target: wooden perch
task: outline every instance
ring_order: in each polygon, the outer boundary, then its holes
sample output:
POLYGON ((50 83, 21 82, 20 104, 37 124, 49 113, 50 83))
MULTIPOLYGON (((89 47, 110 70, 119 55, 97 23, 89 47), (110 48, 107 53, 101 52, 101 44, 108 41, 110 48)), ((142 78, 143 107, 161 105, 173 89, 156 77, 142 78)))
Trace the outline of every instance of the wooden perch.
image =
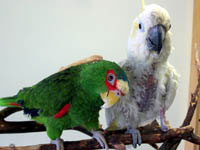
POLYGON ((37 132, 44 131, 46 130, 44 126, 33 121, 25 121, 17 122, 11 121, 13 122, 5 121, 5 118, 14 113, 23 110, 20 108, 6 108, 1 111, 0 112, 0 133, 6 133, 4 134, 13 133, 20 133, 33 132, 37 132))
MULTIPOLYGON (((165 133, 164 133, 159 129, 148 131, 148 130, 144 128, 141 132, 142 138, 143 143, 160 143, 173 138, 181 138, 196 144, 200 144, 200 137, 193 134, 193 128, 189 126, 186 126, 188 127, 170 129, 165 133)), ((105 135, 107 141, 110 148, 125 149, 124 145, 131 144, 132 144, 132 136, 129 134, 124 134, 125 130, 120 130, 118 131, 105 131, 104 133, 104 137, 105 135)), ((88 139, 90 140, 73 141, 65 142, 64 144, 65 150, 76 150, 93 149, 97 149, 101 148, 97 141, 93 139, 88 139)), ((16 147, 15 150, 56 150, 54 145, 50 144, 46 144, 42 145, 28 146, 20 147, 16 147)), ((10 150, 13 148, 9 147, 1 147, 0 150, 10 150)))
MULTIPOLYGON (((189 126, 181 128, 177 128, 171 129, 168 132, 164 133, 161 131, 159 126, 157 122, 153 122, 153 123, 144 127, 139 128, 140 132, 141 132, 142 138, 143 143, 150 143, 148 144, 160 143, 170 139, 178 138, 179 139, 183 139, 191 142, 195 144, 200 144, 200 137, 194 134, 193 132, 193 128, 189 126)), ((124 134, 125 130, 119 130, 117 131, 104 131, 104 135, 107 141, 110 148, 114 148, 120 150, 125 149, 125 145, 133 143, 132 142, 132 138, 130 134, 124 134)), ((27 121, 29 122, 8 122, 6 123, 12 125, 10 126, 16 125, 15 127, 11 128, 7 128, 2 131, 1 129, 0 131, 2 133, 6 133, 6 129, 9 133, 32 132, 42 131, 46 131, 45 130, 44 126, 43 126, 31 121, 27 121), (35 130, 36 129, 35 131, 33 130, 33 126, 35 130), (32 125, 28 125, 31 124, 32 122, 32 125)), ((93 139, 89 139, 91 140, 73 141, 71 141, 65 142, 65 146, 64 144, 66 150, 93 149, 101 148, 99 144, 93 139)), ((56 146, 49 144, 43 144, 45 145, 41 145, 29 146, 12 148, 10 147, 0 147, 0 150, 32 150, 54 150, 56 146)), ((12 112, 18 111, 21 109, 14 109, 7 108, 0 112, 0 118, 2 118, 2 116, 6 116, 12 112)), ((72 129, 76 130, 76 127, 72 129)))

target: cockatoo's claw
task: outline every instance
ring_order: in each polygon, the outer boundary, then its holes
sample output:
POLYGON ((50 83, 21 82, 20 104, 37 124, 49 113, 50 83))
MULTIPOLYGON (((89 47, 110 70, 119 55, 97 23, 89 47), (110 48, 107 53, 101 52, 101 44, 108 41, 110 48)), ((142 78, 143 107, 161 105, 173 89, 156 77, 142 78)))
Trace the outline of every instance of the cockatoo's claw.
POLYGON ((135 147, 136 149, 138 144, 139 146, 143 143, 142 142, 140 131, 134 128, 130 128, 128 129, 127 129, 126 133, 128 134, 132 134, 133 145, 134 149, 135 147))
POLYGON ((168 131, 168 127, 165 125, 161 124, 161 129, 163 132, 167 132, 168 131))
POLYGON ((92 130, 91 133, 93 134, 93 138, 95 138, 103 149, 109 150, 107 143, 105 139, 102 135, 100 131, 96 131, 92 130))
POLYGON ((161 129, 163 132, 167 132, 170 128, 169 122, 165 120, 164 121, 163 125, 162 123, 161 125, 161 129))
POLYGON ((167 132, 168 131, 170 127, 168 121, 166 119, 165 112, 164 108, 161 108, 160 111, 160 125, 161 129, 163 132, 167 132))
POLYGON ((62 139, 58 138, 56 140, 52 140, 51 143, 51 144, 55 144, 56 146, 56 150, 64 150, 64 143, 62 139))

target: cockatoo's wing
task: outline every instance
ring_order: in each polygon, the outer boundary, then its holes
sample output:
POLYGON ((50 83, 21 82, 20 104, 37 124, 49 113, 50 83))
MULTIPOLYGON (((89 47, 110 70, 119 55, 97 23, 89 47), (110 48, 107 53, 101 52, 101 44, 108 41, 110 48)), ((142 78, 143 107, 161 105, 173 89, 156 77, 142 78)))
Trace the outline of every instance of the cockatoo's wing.
POLYGON ((170 107, 174 100, 176 93, 178 85, 178 80, 180 75, 176 72, 175 68, 169 64, 168 65, 168 71, 166 75, 167 77, 166 91, 165 106, 166 110, 170 107))

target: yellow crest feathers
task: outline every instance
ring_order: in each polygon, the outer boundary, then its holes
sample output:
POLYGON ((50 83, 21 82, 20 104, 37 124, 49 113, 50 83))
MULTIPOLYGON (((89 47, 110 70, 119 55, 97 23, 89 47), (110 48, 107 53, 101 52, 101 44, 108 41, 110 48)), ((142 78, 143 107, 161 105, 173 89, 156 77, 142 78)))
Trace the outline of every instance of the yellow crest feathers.
POLYGON ((136 22, 137 21, 133 22, 133 27, 132 32, 130 38, 133 39, 136 33, 136 31, 138 27, 138 23, 136 22))
POLYGON ((141 0, 142 4, 142 11, 144 11, 145 4, 144 0, 141 0))

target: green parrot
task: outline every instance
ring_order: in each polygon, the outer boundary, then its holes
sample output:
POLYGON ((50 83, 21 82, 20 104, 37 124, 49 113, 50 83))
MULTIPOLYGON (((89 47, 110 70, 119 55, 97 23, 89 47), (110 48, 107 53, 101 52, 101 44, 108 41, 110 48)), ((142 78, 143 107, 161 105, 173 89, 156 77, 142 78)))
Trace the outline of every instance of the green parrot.
POLYGON ((17 107, 21 107, 25 114, 29 115, 32 119, 39 123, 43 124, 46 128, 47 134, 50 139, 52 144, 56 144, 56 149, 59 150, 63 149, 63 143, 60 137, 64 129, 73 128, 77 126, 81 126, 97 140, 102 147, 108 149, 108 145, 103 137, 100 132, 96 131, 99 127, 99 112, 101 108, 109 108, 115 104, 121 97, 128 93, 129 90, 128 79, 125 73, 116 63, 104 60, 89 62, 70 67, 54 74, 44 79, 31 87, 24 88, 18 92, 16 96, 1 98, 0 101, 0 106, 17 107))

